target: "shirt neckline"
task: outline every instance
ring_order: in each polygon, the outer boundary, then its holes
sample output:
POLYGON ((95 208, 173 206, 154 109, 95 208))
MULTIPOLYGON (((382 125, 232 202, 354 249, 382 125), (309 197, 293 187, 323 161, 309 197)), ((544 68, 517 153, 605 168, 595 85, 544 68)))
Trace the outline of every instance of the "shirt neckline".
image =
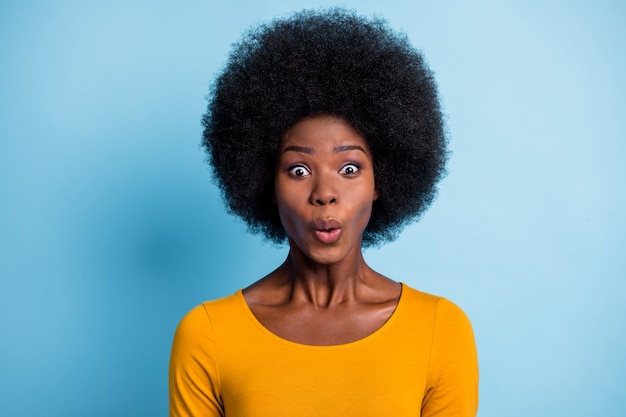
POLYGON ((292 341, 279 336, 271 331, 260 322, 254 314, 247 303, 243 294, 243 289, 239 289, 235 294, 241 304, 246 315, 255 327, 261 331, 265 336, 277 342, 301 349, 318 350, 328 350, 345 349, 355 347, 359 345, 364 344, 378 337, 378 335, 386 331, 393 323, 403 307, 406 296, 407 288, 405 284, 401 282, 401 293, 396 306, 389 318, 379 327, 371 333, 361 338, 354 341, 341 344, 329 345, 310 345, 292 341))

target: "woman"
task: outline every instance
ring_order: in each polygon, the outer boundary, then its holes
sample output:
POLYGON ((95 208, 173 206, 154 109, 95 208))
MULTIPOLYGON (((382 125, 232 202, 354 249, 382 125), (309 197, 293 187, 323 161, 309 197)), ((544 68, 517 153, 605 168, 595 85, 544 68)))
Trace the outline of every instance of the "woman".
POLYGON ((477 408, 478 367, 471 325, 462 311, 448 300, 417 291, 373 271, 364 260, 361 247, 391 241, 405 224, 418 218, 436 195, 436 184, 445 172, 446 142, 435 82, 420 53, 411 47, 405 36, 392 32, 381 19, 367 20, 341 8, 322 11, 305 11, 251 30, 236 47, 213 87, 204 121, 204 141, 215 176, 229 210, 244 219, 251 230, 274 242, 288 242, 289 250, 286 261, 266 277, 228 297, 204 303, 187 314, 178 327, 172 348, 170 371, 170 416, 386 416, 475 416, 477 408))

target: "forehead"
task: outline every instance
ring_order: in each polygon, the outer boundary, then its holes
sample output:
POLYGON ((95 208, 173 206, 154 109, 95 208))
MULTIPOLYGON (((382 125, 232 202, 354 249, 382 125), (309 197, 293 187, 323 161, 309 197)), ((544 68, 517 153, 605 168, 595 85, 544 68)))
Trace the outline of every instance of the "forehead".
POLYGON ((316 148, 333 147, 347 145, 357 145, 367 149, 367 143, 364 137, 345 120, 336 116, 324 115, 306 118, 298 122, 288 129, 283 136, 281 144, 282 150, 286 147, 295 145, 316 148))

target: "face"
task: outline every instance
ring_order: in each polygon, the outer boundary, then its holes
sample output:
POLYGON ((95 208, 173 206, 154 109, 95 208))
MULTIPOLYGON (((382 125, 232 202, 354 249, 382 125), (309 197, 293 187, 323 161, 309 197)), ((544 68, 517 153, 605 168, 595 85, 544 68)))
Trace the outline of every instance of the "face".
POLYGON ((370 218, 373 201, 377 198, 372 159, 365 139, 345 121, 333 116, 317 116, 302 120, 290 128, 284 135, 277 161, 275 177, 275 198, 281 220, 288 236, 292 250, 300 251, 308 258, 320 264, 331 264, 339 262, 352 254, 360 253, 362 236, 370 218))

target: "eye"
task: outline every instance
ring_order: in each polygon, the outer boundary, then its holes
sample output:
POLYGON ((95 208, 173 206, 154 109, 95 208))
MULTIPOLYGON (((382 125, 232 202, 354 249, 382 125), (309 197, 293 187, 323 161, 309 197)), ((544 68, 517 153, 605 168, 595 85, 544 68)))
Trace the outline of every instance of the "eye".
POLYGON ((309 175, 310 175, 310 171, 305 167, 301 165, 297 165, 292 167, 291 166, 288 170, 288 171, 292 176, 299 177, 305 177, 309 175))
POLYGON ((354 163, 350 163, 345 165, 344 165, 340 171, 340 173, 346 175, 351 176, 356 175, 359 171, 360 170, 360 166, 354 163))

